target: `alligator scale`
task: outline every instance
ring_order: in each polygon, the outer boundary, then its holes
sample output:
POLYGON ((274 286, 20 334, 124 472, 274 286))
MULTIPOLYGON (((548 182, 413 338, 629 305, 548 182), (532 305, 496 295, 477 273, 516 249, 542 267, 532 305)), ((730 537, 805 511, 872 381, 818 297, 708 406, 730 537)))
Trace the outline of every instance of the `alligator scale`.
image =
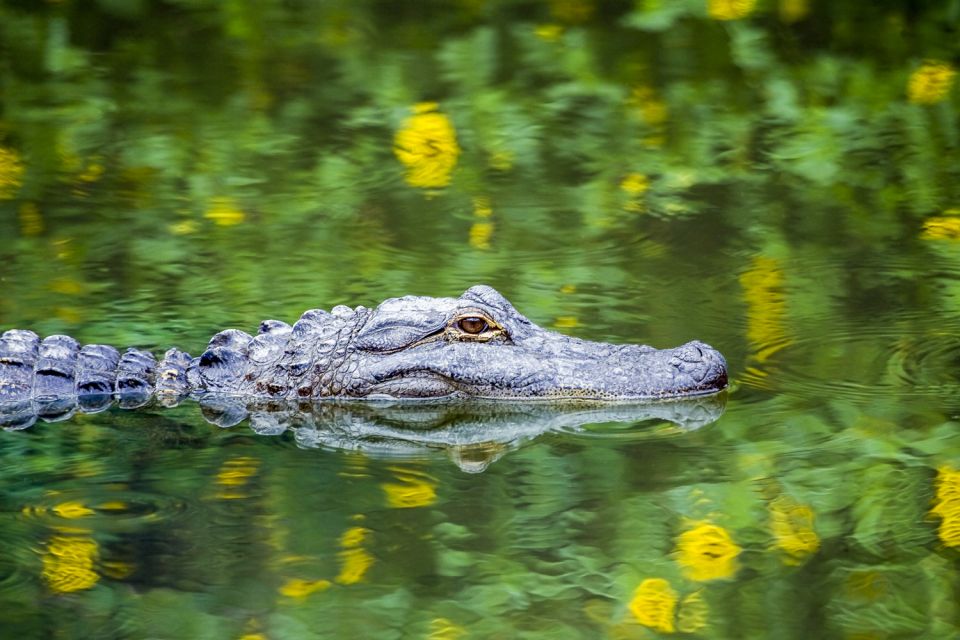
POLYGON ((42 340, 32 331, 9 330, 0 337, 0 403, 39 401, 51 413, 59 403, 89 405, 115 399, 128 406, 152 397, 163 403, 175 403, 179 398, 229 396, 263 400, 310 401, 332 398, 436 398, 642 400, 688 397, 713 393, 727 387, 726 361, 716 350, 698 341, 663 350, 641 345, 615 345, 576 339, 540 328, 515 310, 503 296, 488 286, 473 286, 458 298, 404 297, 386 300, 374 309, 340 306, 329 311, 307 310, 293 326, 274 320, 263 321, 256 336, 232 329, 215 334, 199 358, 172 348, 158 361, 149 351, 131 348, 121 353, 111 346, 81 345, 72 338, 56 334, 42 340))

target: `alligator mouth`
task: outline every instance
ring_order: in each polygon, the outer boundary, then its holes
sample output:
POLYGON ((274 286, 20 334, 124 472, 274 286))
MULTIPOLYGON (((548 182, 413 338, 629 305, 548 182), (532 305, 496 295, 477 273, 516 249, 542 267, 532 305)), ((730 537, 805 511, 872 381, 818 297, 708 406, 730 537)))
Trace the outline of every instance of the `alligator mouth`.
POLYGON ((648 402, 660 400, 700 397, 720 393, 729 385, 725 366, 717 366, 708 371, 701 380, 691 384, 641 392, 613 392, 589 388, 571 387, 541 388, 537 389, 525 388, 513 390, 500 385, 480 384, 457 380, 443 373, 431 370, 409 371, 378 383, 367 392, 364 398, 372 400, 440 400, 475 399, 500 401, 551 402, 600 404, 623 402, 648 402))

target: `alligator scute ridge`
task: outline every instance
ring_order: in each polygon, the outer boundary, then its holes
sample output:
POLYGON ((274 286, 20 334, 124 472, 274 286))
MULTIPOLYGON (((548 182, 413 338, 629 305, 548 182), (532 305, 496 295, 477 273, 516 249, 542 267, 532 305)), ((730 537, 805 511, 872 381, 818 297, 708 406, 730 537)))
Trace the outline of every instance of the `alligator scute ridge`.
POLYGON ((176 404, 180 399, 231 396, 245 399, 315 401, 334 398, 449 399, 644 401, 714 394, 727 386, 727 366, 720 352, 695 340, 670 350, 642 345, 618 345, 588 341, 545 330, 524 317, 494 288, 477 284, 455 299, 411 296, 387 299, 375 308, 336 306, 330 311, 308 310, 292 325, 276 320, 263 321, 256 336, 232 328, 215 334, 198 358, 173 347, 158 360, 151 352, 131 347, 122 353, 107 345, 81 345, 69 336, 53 335, 41 340, 34 332, 14 329, 0 335, 0 404, 38 402, 48 415, 56 415, 58 404, 92 411, 116 399, 123 406, 135 406, 152 399, 162 404, 176 404))

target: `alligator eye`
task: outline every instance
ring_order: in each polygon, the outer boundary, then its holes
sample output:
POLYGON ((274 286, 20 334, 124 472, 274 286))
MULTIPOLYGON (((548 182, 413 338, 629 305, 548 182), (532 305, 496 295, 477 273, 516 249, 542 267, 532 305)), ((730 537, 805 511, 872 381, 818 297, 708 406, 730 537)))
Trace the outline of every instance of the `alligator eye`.
POLYGON ((479 334, 488 329, 488 324, 482 317, 466 317, 459 320, 457 324, 458 328, 465 333, 475 335, 479 334))

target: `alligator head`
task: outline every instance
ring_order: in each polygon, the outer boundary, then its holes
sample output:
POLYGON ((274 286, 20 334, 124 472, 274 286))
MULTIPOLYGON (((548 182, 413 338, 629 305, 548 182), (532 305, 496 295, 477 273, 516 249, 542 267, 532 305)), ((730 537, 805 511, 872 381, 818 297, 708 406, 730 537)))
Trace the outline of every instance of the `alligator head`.
POLYGON ((587 341, 545 330, 524 317, 499 292, 488 286, 473 286, 458 298, 405 297, 386 300, 368 315, 351 342, 345 365, 351 371, 343 386, 343 394, 355 397, 431 398, 444 397, 471 397, 513 399, 566 399, 621 400, 652 399, 695 396, 718 392, 727 386, 727 363, 718 351, 696 340, 675 348, 659 350, 645 345, 618 345, 587 341))

